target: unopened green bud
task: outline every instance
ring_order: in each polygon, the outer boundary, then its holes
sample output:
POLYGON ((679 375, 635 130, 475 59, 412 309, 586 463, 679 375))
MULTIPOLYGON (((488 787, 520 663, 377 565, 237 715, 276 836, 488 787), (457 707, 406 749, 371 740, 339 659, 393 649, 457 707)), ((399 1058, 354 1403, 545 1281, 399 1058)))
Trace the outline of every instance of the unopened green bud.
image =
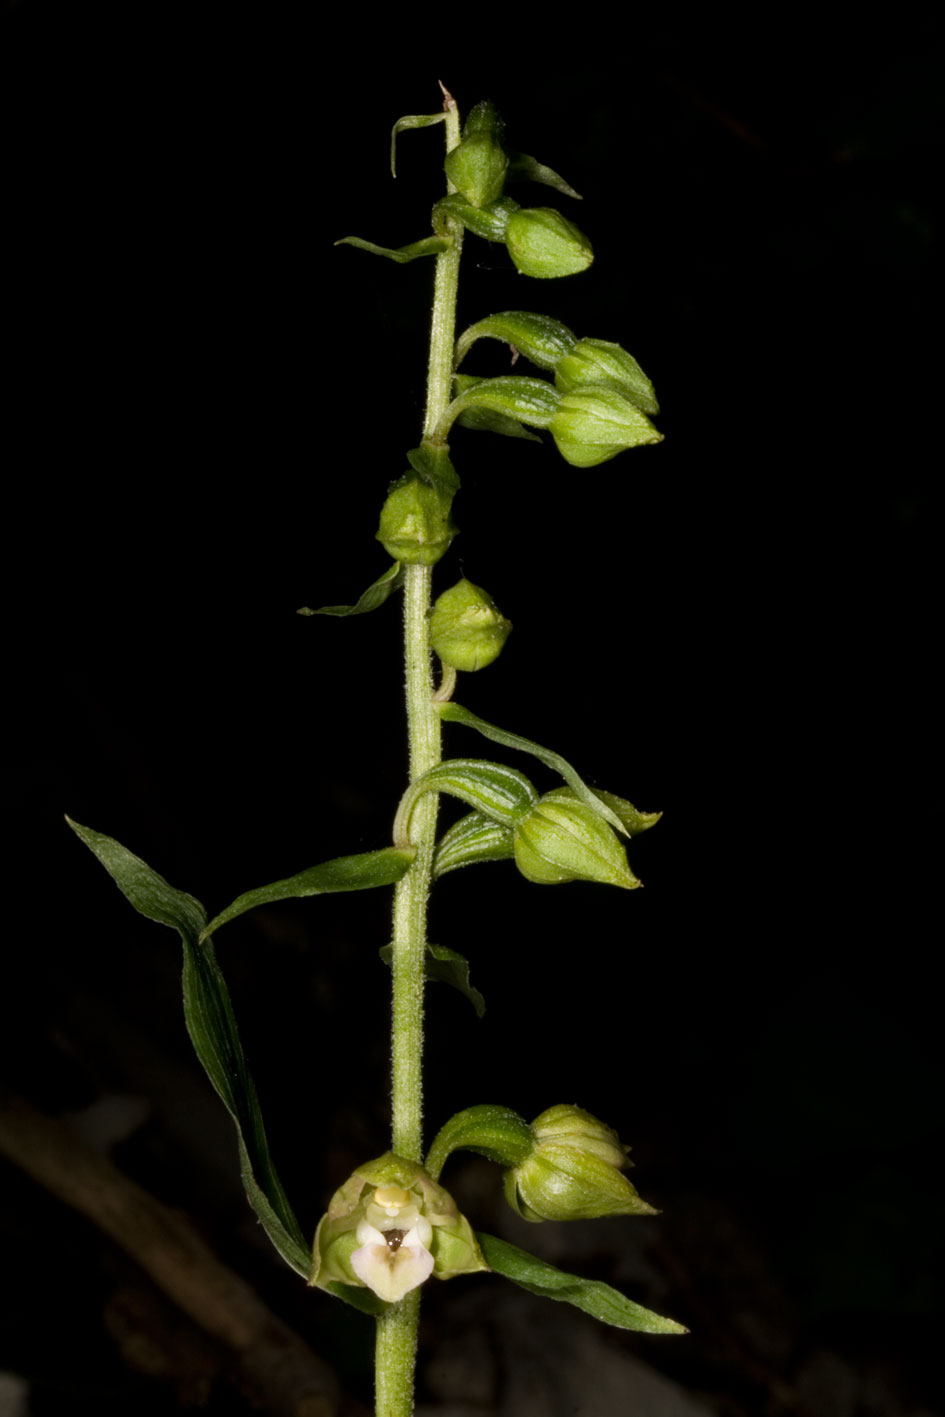
POLYGON ((460 1213, 453 1198, 422 1167, 390 1153, 360 1167, 334 1195, 315 1235, 312 1284, 325 1288, 334 1281, 369 1288, 384 1301, 396 1302, 431 1275, 443 1279, 487 1268, 471 1225, 460 1213))
POLYGON ((491 597, 485 591, 463 579, 438 598, 432 610, 430 628, 432 647, 445 664, 462 671, 473 672, 491 664, 499 655, 512 628, 511 623, 502 616, 491 597))
POLYGON ((450 514, 452 497, 443 487, 431 485, 417 477, 409 475, 394 484, 382 508, 377 538, 393 558, 405 564, 434 564, 444 555, 457 531, 450 514))
POLYGON ((540 884, 554 884, 577 880, 586 880, 612 884, 629 890, 641 884, 629 869, 625 852, 613 830, 592 808, 576 798, 565 788, 546 793, 514 828, 514 856, 518 868, 527 879, 540 884))
POLYGON ((624 1147, 615 1132, 583 1109, 560 1104, 541 1114, 531 1125, 533 1148, 526 1159, 505 1173, 505 1195, 511 1207, 528 1221, 585 1219, 624 1214, 655 1214, 622 1173, 629 1164, 624 1147))
POLYGON ((659 414, 659 408, 652 384, 633 357, 617 343, 584 338, 564 355, 555 366, 555 385, 564 393, 591 386, 605 386, 616 390, 643 412, 650 415, 659 414))
POLYGON ((520 273, 537 278, 553 278, 579 273, 589 267, 593 260, 593 251, 589 240, 577 227, 552 208, 520 208, 511 215, 504 238, 514 264, 520 273))
POLYGON ((571 465, 579 467, 595 466, 634 446, 662 441, 662 436, 652 425, 644 413, 615 389, 604 387, 592 387, 563 394, 548 427, 561 454, 571 465))
POLYGON ((473 206, 480 208, 494 201, 501 195, 508 165, 508 159, 491 131, 480 131, 464 138, 461 143, 448 154, 444 164, 447 177, 453 185, 473 206))

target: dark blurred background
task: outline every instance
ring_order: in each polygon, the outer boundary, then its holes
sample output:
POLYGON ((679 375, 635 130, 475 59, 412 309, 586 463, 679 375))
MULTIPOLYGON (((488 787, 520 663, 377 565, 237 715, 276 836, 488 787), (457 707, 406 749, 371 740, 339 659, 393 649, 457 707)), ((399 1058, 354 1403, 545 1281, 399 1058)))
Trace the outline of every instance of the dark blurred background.
MULTIPOLYGON (((423 236, 442 185, 442 129, 404 134, 393 182, 387 136, 398 115, 435 111, 442 77, 464 108, 491 96, 507 119, 509 143, 560 170, 584 202, 523 186, 520 201, 559 206, 592 237, 597 260, 585 276, 541 283, 518 277, 504 249, 467 238, 459 328, 495 310, 529 308, 630 348, 657 385, 666 441, 590 470, 571 470, 546 446, 456 430, 460 535, 438 574, 441 589, 462 573, 488 589, 516 627, 502 659, 456 694, 481 716, 559 750, 592 782, 666 815, 629 856, 646 890, 528 886, 509 863, 451 875, 435 893, 430 937, 467 955, 488 1009, 480 1022, 460 994, 430 986, 427 1066, 429 1136, 454 1109, 493 1099, 532 1116, 555 1101, 577 1102, 620 1129, 659 1221, 603 1222, 571 1267, 614 1280, 627 1245, 644 1256, 626 1291, 689 1324, 692 1338, 608 1337, 714 1413, 926 1417, 934 1411, 942 1243, 940 991, 933 986, 941 863, 939 520, 937 183, 941 161, 942 28, 932 11, 870 37, 822 21, 817 41, 777 25, 604 23, 543 59, 517 46, 473 63, 459 38, 432 55, 395 24, 290 11, 53 8, 6 6, 8 402, 10 612, 15 922, 7 943, 4 1081, 51 1115, 103 1116, 116 1163, 167 1203, 188 1210, 219 1250, 338 1369, 350 1400, 370 1401, 371 1326, 322 1295, 308 1295, 266 1250, 239 1192, 234 1140, 183 1032, 176 939, 136 916, 62 822, 64 812, 118 838, 215 912, 244 889, 386 841, 406 770, 397 605, 352 621, 299 618, 298 606, 352 601, 388 564, 373 536, 383 492, 420 436, 432 262, 400 266, 331 243, 350 232, 393 247, 423 236)), ((280 1170, 307 1233, 349 1170, 388 1145, 386 892, 283 904, 231 925, 219 945, 280 1170)), ((124 1367, 102 1321, 115 1268, 98 1234, 5 1165, 3 1369, 30 1380, 30 1412, 171 1412, 186 1399, 124 1367)), ((478 1168, 454 1171, 486 1229, 505 1224, 478 1168)), ((429 1350, 451 1333, 450 1304, 467 1280, 429 1297, 429 1350)), ((461 728, 451 729, 448 752, 503 756, 461 728)), ((498 374, 507 356, 486 344, 468 367, 498 374)), ((209 1410, 242 1412, 241 1398, 216 1385, 209 1410)), ((448 1400, 424 1369, 421 1400, 448 1400)))

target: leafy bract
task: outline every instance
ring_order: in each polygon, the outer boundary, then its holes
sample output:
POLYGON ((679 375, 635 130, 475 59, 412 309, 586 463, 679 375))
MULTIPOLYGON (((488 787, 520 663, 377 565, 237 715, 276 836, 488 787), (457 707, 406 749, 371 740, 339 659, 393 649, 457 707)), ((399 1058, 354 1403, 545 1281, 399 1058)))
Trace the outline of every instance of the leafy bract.
POLYGON ((310 1251, 271 1160, 256 1091, 241 1045, 229 995, 210 940, 200 937, 206 922, 205 908, 193 897, 170 886, 162 877, 117 841, 67 819, 71 827, 100 861, 130 902, 143 916, 178 930, 184 947, 183 982, 185 1022, 198 1058, 236 1124, 242 1180, 251 1205, 276 1249, 294 1270, 307 1279, 311 1266, 310 1251))
POLYGON ((605 799, 609 794, 598 795, 590 789, 577 772, 563 757, 529 740, 501 729, 486 722, 456 702, 436 703, 436 709, 442 720, 463 724, 475 729, 487 738, 504 746, 529 753, 560 774, 578 798, 623 835, 631 834, 618 812, 605 799))
MULTIPOLYGON (((443 946, 427 943, 424 973, 426 979, 433 982, 443 982, 456 989, 468 999, 480 1019, 484 1016, 485 1004, 482 993, 470 984, 468 960, 459 953, 443 946)), ((393 946, 389 944, 380 949, 379 953, 382 960, 391 967, 393 956, 393 946)))
POLYGON ((444 122, 447 114, 443 111, 429 115, 408 115, 401 118, 393 126, 391 138, 391 174, 396 178, 396 141, 399 134, 403 131, 428 127, 444 122))
POLYGON ((203 938, 254 907, 293 898, 305 898, 319 894, 360 890, 395 884, 408 870, 414 858, 415 849, 390 847, 376 851, 332 859, 287 878, 242 894, 204 928, 203 938))
POLYGON ((551 168, 528 155, 519 153, 509 153, 508 180, 526 180, 550 186, 561 193, 577 200, 582 200, 581 195, 551 168))
POLYGON ((382 256, 401 264, 408 263, 418 258, 433 255, 438 255, 449 248, 450 240, 449 236, 431 236, 398 248, 387 248, 354 236, 336 240, 335 245, 348 244, 365 251, 382 256))
POLYGON ((400 561, 395 561, 386 572, 366 589, 355 604, 326 606, 315 609, 303 606, 297 613, 305 616, 320 615, 344 617, 371 612, 387 601, 392 592, 402 586, 404 577, 400 561))
POLYGON ((677 1322, 659 1315, 633 1302, 602 1281, 589 1280, 563 1272, 514 1245, 490 1235, 477 1231, 477 1237, 483 1254, 490 1268, 533 1294, 569 1303, 601 1321, 619 1328, 656 1334, 683 1334, 688 1331, 677 1322))

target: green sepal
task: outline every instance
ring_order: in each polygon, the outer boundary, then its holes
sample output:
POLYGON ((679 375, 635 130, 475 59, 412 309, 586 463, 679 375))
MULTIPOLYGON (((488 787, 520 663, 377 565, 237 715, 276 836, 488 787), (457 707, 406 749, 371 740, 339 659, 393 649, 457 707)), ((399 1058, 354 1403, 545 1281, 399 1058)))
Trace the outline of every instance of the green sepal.
POLYGON ((195 898, 170 886, 157 872, 115 840, 66 818, 67 822, 100 861, 127 899, 143 916, 177 930, 183 943, 183 989, 185 1024, 199 1060, 236 1125, 241 1175, 248 1200, 281 1257, 297 1272, 307 1278, 310 1267, 308 1248, 277 1174, 270 1155, 256 1090, 242 1049, 230 998, 210 940, 202 938, 206 920, 205 908, 195 898))
POLYGON ((449 457, 448 445, 424 440, 418 448, 410 450, 406 455, 411 467, 421 480, 441 493, 451 497, 457 493, 460 487, 460 479, 449 457))
POLYGON ((581 230, 554 208, 521 208, 510 216, 506 228, 505 241, 514 265, 521 274, 540 279, 559 278, 583 272, 593 263, 593 249, 589 240, 581 230))
POLYGON ((356 891, 395 884, 408 870, 415 856, 414 848, 401 849, 388 847, 376 851, 332 859, 287 878, 242 894, 203 929, 202 938, 206 937, 234 919, 256 907, 288 899, 305 898, 325 893, 356 891))
POLYGON ((604 387, 614 389, 645 414, 652 416, 658 415, 660 410, 652 383, 632 355, 617 343, 592 339, 582 339, 562 357, 555 370, 555 385, 563 393, 590 387, 604 387))
POLYGON ((478 134, 486 133, 492 136, 499 145, 504 141, 505 123, 501 115, 491 100, 482 100, 469 111, 463 127, 463 136, 468 137, 478 134))
POLYGON ((569 1303, 604 1323, 627 1330, 657 1334, 683 1334, 689 1331, 677 1322, 659 1315, 633 1302, 605 1283, 568 1274, 506 1241, 482 1232, 476 1233, 483 1256, 490 1268, 535 1295, 569 1303))
POLYGON ((476 759, 451 759, 442 762, 412 783, 401 799, 394 825, 393 833, 395 842, 403 844, 409 841, 409 826, 413 808, 420 797, 431 791, 444 792, 458 798, 493 820, 507 826, 513 826, 532 811, 539 799, 536 789, 524 775, 504 765, 476 759))
POLYGON ((531 1129, 525 1119, 510 1109, 497 1105, 483 1104, 465 1109, 455 1114, 442 1127, 431 1145, 426 1161, 426 1169, 437 1180, 447 1159, 456 1150, 468 1150, 484 1156, 503 1167, 516 1167, 526 1160, 534 1148, 531 1129))
POLYGON ((433 864, 433 877, 437 879, 454 870, 476 863, 512 859, 514 855, 514 831, 476 811, 458 821, 446 831, 436 846, 433 864))
POLYGON ((576 336, 561 322, 549 316, 519 311, 508 311, 489 316, 469 327, 456 342, 454 363, 457 369, 474 343, 481 338, 497 339, 511 346, 540 368, 553 371, 558 364, 578 343, 576 336))
POLYGON ((521 153, 509 153, 509 166, 506 180, 526 180, 550 186, 562 194, 577 200, 582 200, 581 195, 557 173, 532 157, 521 153))
POLYGON ((459 582, 442 593, 433 605, 429 619, 430 644, 444 665, 465 672, 477 672, 493 663, 502 651, 512 629, 512 623, 502 615, 491 596, 485 590, 462 578, 459 582))
POLYGON ((325 615, 336 617, 344 617, 363 614, 375 610, 387 601, 393 591, 402 587, 404 578, 403 570, 399 561, 394 561, 385 573, 369 586, 354 605, 344 605, 326 606, 315 609, 308 607, 301 607, 296 613, 304 616, 325 615))
POLYGON ((447 233, 447 222, 451 220, 457 222, 475 235, 492 242, 505 243, 510 218, 519 210, 519 204, 509 197, 501 197, 483 207, 476 207, 460 193, 453 193, 441 199, 433 206, 432 223, 435 233, 447 233))
MULTIPOLYGON (((455 421, 461 426, 476 431, 486 431, 505 436, 541 443, 542 439, 536 434, 527 429, 522 423, 506 415, 484 408, 471 408, 460 414, 455 421)), ((482 382, 482 377, 456 374, 453 378, 453 396, 457 397, 475 384, 482 382)))
POLYGON ((623 845, 609 824, 566 787, 546 793, 531 811, 514 826, 514 855, 517 867, 528 880, 540 884, 558 884, 581 880, 613 885, 623 889, 635 889, 642 884, 629 867, 623 845))
MULTIPOLYGON (((595 796, 613 812, 628 835, 634 836, 653 827, 662 817, 662 812, 649 813, 640 811, 628 801, 614 794, 598 789, 595 796)), ((566 788, 556 790, 558 797, 563 796, 571 790, 566 788)), ((579 793, 572 794, 579 797, 579 793)))
POLYGON ((550 381, 524 376, 508 375, 482 379, 469 386, 450 403, 437 428, 437 436, 445 437, 456 418, 468 409, 482 408, 498 413, 534 427, 543 428, 549 427, 558 407, 560 396, 550 381))
MULTIPOLYGON (((478 1017, 482 1018, 485 1011, 485 1003, 482 993, 471 985, 469 975, 469 962, 464 956, 446 947, 427 943, 424 965, 424 976, 428 981, 448 984, 466 997, 472 1005, 478 1017)), ((379 952, 381 958, 388 966, 392 966, 393 954, 393 944, 382 946, 379 952)))
POLYGON ((362 250, 388 258, 402 265, 421 257, 438 255, 449 248, 452 239, 447 235, 434 235, 396 249, 386 248, 358 237, 347 237, 336 241, 334 245, 348 244, 362 250))
POLYGON ((530 1134, 534 1142, 528 1155, 504 1173, 504 1191, 508 1204, 518 1215, 531 1222, 591 1219, 619 1215, 652 1215, 658 1212, 640 1197, 623 1173, 630 1164, 625 1147, 614 1130, 588 1112, 575 1106, 559 1104, 546 1110, 531 1123, 530 1134))
POLYGON ((407 130, 425 128, 444 122, 446 117, 446 112, 442 111, 431 115, 410 115, 400 118, 393 127, 391 137, 391 170, 392 176, 396 177, 396 139, 400 133, 407 130))
MULTIPOLYGON (((570 763, 559 755, 530 740, 508 732, 486 722, 456 702, 451 701, 434 705, 442 720, 462 724, 474 729, 487 738, 503 746, 529 753, 561 776, 573 791, 574 795, 610 824, 614 829, 625 835, 634 834, 622 815, 618 803, 635 812, 631 805, 618 798, 610 799, 610 794, 596 793, 590 789, 570 763)), ((635 814, 642 817, 648 814, 635 814)))
POLYGON ((453 493, 440 481, 435 482, 412 470, 391 485, 381 510, 376 538, 393 558, 405 564, 433 565, 444 556, 458 531, 451 515, 453 493))

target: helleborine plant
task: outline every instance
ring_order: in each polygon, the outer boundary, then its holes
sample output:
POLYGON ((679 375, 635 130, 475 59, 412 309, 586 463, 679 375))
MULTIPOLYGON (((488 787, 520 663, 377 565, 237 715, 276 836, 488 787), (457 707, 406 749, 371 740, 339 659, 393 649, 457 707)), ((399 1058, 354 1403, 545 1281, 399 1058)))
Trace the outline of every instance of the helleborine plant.
POLYGON ((654 1213, 626 1178, 627 1151, 611 1128, 576 1106, 552 1105, 531 1124, 505 1105, 469 1107, 446 1121, 424 1158, 421 1132, 423 979, 444 979, 463 991, 480 1014, 484 1005, 461 955, 425 939, 430 885, 449 871, 509 858, 529 883, 595 881, 631 890, 640 884, 627 862, 626 843, 659 820, 616 795, 591 788, 559 754, 483 720, 454 700, 458 674, 482 670, 502 652, 512 627, 488 592, 464 579, 444 588, 431 608, 432 572, 453 540, 452 504, 460 485, 447 442, 454 424, 530 440, 546 429, 565 462, 580 468, 596 466, 637 445, 661 441, 651 419, 659 412, 651 383, 630 353, 607 339, 581 338, 549 316, 514 310, 482 318, 454 340, 458 274, 465 233, 506 246, 519 273, 539 280, 580 274, 594 260, 590 241, 570 219, 552 207, 522 205, 506 188, 540 183, 573 200, 578 194, 550 168, 507 147, 502 120, 489 102, 475 106, 461 130, 458 107, 446 90, 441 112, 402 118, 394 125, 392 147, 406 129, 445 125, 447 194, 434 207, 431 234, 395 251, 352 236, 342 242, 402 263, 432 255, 436 264, 426 412, 422 437, 380 508, 378 538, 394 562, 354 604, 299 613, 350 616, 378 609, 397 591, 403 592, 410 780, 395 816, 391 844, 367 853, 343 856, 242 895, 211 919, 196 899, 172 887, 140 859, 109 837, 70 822, 139 912, 182 935, 185 1020, 198 1057, 236 1124, 243 1182, 251 1205, 282 1258, 311 1284, 376 1318, 376 1410, 380 1417, 410 1417, 420 1292, 429 1281, 493 1270, 536 1295, 565 1301, 612 1325, 652 1333, 684 1333, 681 1325, 648 1311, 602 1283, 563 1273, 520 1248, 475 1230, 438 1179, 445 1162, 458 1148, 480 1153, 501 1168, 506 1200, 528 1222, 654 1213), (312 1244, 303 1234, 276 1172, 214 943, 218 930, 251 908, 286 899, 394 886, 393 937, 381 952, 392 968, 392 1150, 360 1166, 332 1197, 312 1244), (442 756, 442 724, 458 725, 551 770, 563 783, 541 793, 520 768, 488 759, 442 756), (464 364, 479 339, 499 339, 536 368, 538 375, 476 376, 464 364), (437 804, 444 792, 471 809, 437 839, 437 804), (432 680, 431 649, 442 663, 438 686, 432 680))

